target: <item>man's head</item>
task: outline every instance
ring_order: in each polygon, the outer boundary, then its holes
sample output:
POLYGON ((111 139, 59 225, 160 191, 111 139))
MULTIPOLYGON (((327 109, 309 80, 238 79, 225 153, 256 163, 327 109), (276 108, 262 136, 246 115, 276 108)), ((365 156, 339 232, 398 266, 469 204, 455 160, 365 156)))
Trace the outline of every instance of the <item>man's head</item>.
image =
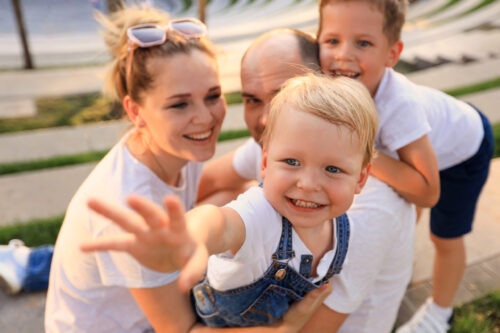
POLYGON ((374 97, 386 69, 395 65, 398 60, 404 44, 399 39, 402 26, 404 22, 405 0, 322 0, 320 4, 320 24, 318 34, 318 40, 320 51, 320 59, 323 72, 334 76, 345 76, 361 81, 369 90, 374 97))
POLYGON ((283 83, 288 79, 307 72, 319 70, 318 49, 314 38, 310 35, 297 30, 287 29, 276 29, 262 35, 252 43, 242 58, 241 67, 242 94, 244 102, 245 120, 252 136, 258 143, 266 124, 270 101, 280 90, 283 83))
POLYGON ((342 214, 350 207, 355 194, 359 193, 367 180, 377 127, 377 115, 373 100, 365 87, 355 80, 344 78, 330 78, 323 75, 308 74, 290 79, 272 101, 268 122, 262 138, 263 148, 261 175, 264 179, 263 188, 266 198, 277 211, 288 218, 296 230, 304 228, 320 231, 322 223, 342 214))

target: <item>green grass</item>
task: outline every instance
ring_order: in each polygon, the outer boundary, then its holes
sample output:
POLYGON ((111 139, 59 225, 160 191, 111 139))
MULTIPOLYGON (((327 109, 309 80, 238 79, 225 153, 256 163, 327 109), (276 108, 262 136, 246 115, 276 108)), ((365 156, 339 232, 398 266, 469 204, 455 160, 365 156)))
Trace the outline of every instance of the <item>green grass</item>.
POLYGON ((107 153, 107 149, 106 151, 97 151, 80 154, 61 156, 45 159, 31 161, 12 163, 4 164, 0 164, 0 175, 10 174, 23 172, 44 169, 79 164, 92 162, 99 161, 107 153))
POLYGON ((446 93, 452 96, 456 97, 469 94, 488 90, 500 87, 500 77, 498 77, 493 79, 475 84, 463 87, 461 87, 446 91, 446 93))
MULTIPOLYGON (((443 19, 430 22, 428 26, 436 26, 448 23, 455 20, 459 19, 472 13, 476 11, 497 1, 498 0, 484 0, 479 3, 473 7, 468 10, 451 17, 445 18, 443 19)), ((453 0, 449 2, 455 2, 457 1, 453 0)))
POLYGON ((26 245, 31 247, 55 243, 59 230, 63 220, 63 216, 59 216, 54 218, 44 219, 38 219, 30 221, 26 223, 12 225, 0 227, 0 244, 7 244, 12 239, 22 239, 26 245))
POLYGON ((36 101, 37 114, 31 117, 23 117, 3 119, 0 122, 0 133, 14 132, 37 129, 64 126, 76 126, 81 124, 122 118, 121 106, 116 105, 100 96, 97 92, 93 94, 86 94, 61 98, 41 98, 36 101))
POLYGON ((442 12, 447 9, 453 6, 461 1, 462 0, 451 0, 446 3, 432 11, 425 13, 411 20, 410 22, 414 23, 415 22, 422 19, 426 19, 431 17, 442 12))
POLYGON ((494 158, 499 157, 500 157, 500 123, 497 123, 492 125, 494 137, 495 146, 494 149, 494 158))
POLYGON ((500 333, 500 289, 478 299, 459 307, 455 308, 455 315, 453 325, 450 333, 500 333))
MULTIPOLYGON (((96 162, 102 159, 108 150, 96 151, 72 155, 59 156, 47 159, 28 161, 4 164, 0 164, 0 175, 12 174, 17 173, 38 170, 57 167, 60 167, 78 164, 96 162)), ((218 139, 219 142, 241 138, 250 136, 249 130, 243 129, 241 130, 232 130, 221 132, 218 139)))
MULTIPOLYGON (((123 111, 121 105, 112 102, 104 98, 97 92, 92 94, 84 94, 76 96, 62 97, 41 98, 36 101, 37 114, 31 117, 23 117, 2 119, 0 122, 0 133, 5 133, 39 129, 63 126, 76 126, 87 123, 120 119, 123 115, 123 111)), ((241 104, 242 100, 240 92, 225 93, 225 97, 228 104, 241 104)))
POLYGON ((235 92, 227 93, 224 95, 226 100, 226 103, 229 105, 237 104, 241 104, 243 101, 240 90, 235 92))

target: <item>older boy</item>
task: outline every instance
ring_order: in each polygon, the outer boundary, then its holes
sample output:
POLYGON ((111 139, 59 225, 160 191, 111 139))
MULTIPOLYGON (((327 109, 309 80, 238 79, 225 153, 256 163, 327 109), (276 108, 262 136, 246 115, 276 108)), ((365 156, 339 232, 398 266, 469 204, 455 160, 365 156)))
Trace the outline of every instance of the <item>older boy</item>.
POLYGON ((381 152, 373 163, 372 174, 390 185, 406 199, 419 205, 431 207, 431 237, 436 249, 432 296, 409 322, 397 332, 447 332, 452 313, 451 305, 465 268, 465 253, 463 236, 470 232, 477 200, 487 177, 492 150, 492 132, 488 121, 479 111, 464 103, 433 89, 415 85, 390 68, 396 64, 403 47, 400 36, 407 5, 405 0, 321 0, 320 5, 320 23, 318 36, 322 71, 337 76, 347 76, 360 81, 370 90, 375 101, 380 119, 377 147, 381 152), (440 183, 441 198, 437 201, 440 183), (437 164, 432 151, 432 147, 437 157, 437 164))

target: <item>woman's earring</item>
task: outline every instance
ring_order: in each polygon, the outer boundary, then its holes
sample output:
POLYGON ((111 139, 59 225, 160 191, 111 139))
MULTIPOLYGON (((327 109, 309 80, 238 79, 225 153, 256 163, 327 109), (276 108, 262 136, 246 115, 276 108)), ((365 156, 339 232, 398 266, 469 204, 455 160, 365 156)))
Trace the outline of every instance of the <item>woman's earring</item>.
POLYGON ((146 125, 145 121, 141 118, 137 119, 137 127, 140 128, 144 128, 146 125))

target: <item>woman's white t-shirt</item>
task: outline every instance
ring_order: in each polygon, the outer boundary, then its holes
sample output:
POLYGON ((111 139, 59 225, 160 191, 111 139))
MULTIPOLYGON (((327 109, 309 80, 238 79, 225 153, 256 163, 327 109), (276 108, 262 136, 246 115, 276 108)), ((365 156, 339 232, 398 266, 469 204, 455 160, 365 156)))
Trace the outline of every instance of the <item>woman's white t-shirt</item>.
POLYGON ((182 175, 178 187, 170 187, 162 181, 148 168, 131 155, 125 144, 126 135, 97 165, 80 187, 70 203, 56 243, 51 269, 45 316, 45 328, 47 332, 143 332, 151 327, 149 322, 131 294, 128 288, 146 288, 162 286, 171 283, 177 279, 178 273, 165 274, 153 271, 141 265, 127 253, 107 252, 84 253, 79 250, 79 246, 82 242, 104 236, 123 232, 119 227, 88 209, 87 202, 90 197, 98 198, 125 207, 128 194, 138 194, 144 196, 161 205, 163 197, 168 194, 178 195, 187 210, 194 207, 202 163, 190 162, 182 169, 182 175))

